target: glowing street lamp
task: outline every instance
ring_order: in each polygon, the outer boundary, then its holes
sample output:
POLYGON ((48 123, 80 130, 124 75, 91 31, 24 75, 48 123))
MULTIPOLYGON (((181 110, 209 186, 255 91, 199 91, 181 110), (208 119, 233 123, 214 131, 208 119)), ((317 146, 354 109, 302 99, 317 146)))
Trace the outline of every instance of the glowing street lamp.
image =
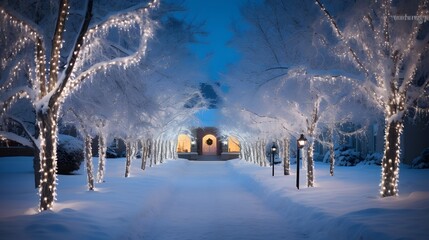
POLYGON ((277 150, 275 143, 273 141, 273 144, 271 148, 272 164, 272 176, 274 176, 274 157, 277 150))
POLYGON ((307 140, 303 134, 301 134, 299 139, 297 139, 297 165, 296 182, 296 186, 298 190, 299 188, 299 171, 300 151, 304 146, 307 140))

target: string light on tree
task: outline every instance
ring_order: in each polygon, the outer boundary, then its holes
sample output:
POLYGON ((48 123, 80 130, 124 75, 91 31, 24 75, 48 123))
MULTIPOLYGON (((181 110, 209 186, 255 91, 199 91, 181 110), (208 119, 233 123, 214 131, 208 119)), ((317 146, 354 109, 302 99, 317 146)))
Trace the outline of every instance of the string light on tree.
MULTIPOLYGON (((419 101, 427 101, 429 80, 427 77, 416 76, 417 73, 422 74, 424 67, 423 59, 427 58, 429 34, 422 28, 423 22, 403 22, 397 25, 392 17, 392 12, 396 10, 395 2, 388 0, 374 1, 368 8, 368 13, 364 14, 363 21, 356 21, 351 18, 349 23, 343 23, 345 30, 341 30, 333 16, 329 13, 320 0, 316 0, 316 3, 327 18, 331 28, 338 38, 347 48, 352 57, 351 59, 365 75, 360 84, 367 93, 367 95, 384 114, 385 119, 384 154, 382 161, 382 170, 380 188, 380 196, 385 197, 398 195, 398 186, 401 143, 400 139, 403 129, 403 124, 410 109, 414 115, 429 111, 427 104, 423 104, 419 101)), ((420 1, 415 15, 424 15, 428 13, 428 1, 420 1)))
POLYGON ((80 86, 84 80, 91 80, 95 73, 106 73, 108 69, 116 66, 125 67, 136 65, 145 54, 147 42, 152 34, 152 25, 147 13, 159 5, 159 1, 154 0, 146 7, 112 16, 106 21, 91 28, 89 27, 92 16, 93 1, 87 1, 83 22, 75 37, 71 42, 73 43, 71 54, 63 61, 61 55, 69 54, 64 49, 66 26, 70 5, 69 0, 60 0, 53 38, 53 41, 45 41, 43 30, 38 26, 11 14, 4 8, 0 6, 0 22, 2 26, 2 31, 9 31, 15 34, 5 34, 5 40, 1 42, 7 50, 8 58, 1 54, 1 62, 2 66, 14 64, 10 62, 10 55, 14 58, 22 58, 23 64, 18 60, 15 68, 11 67, 9 74, 11 80, 3 81, 0 91, 9 90, 14 93, 10 94, 10 98, 2 101, 0 117, 3 117, 11 105, 19 99, 25 97, 31 101, 36 113, 36 121, 39 131, 39 138, 36 142, 40 155, 40 172, 41 176, 39 190, 40 200, 39 211, 52 209, 56 196, 57 178, 56 174, 57 162, 56 150, 57 146, 58 120, 62 104, 68 95, 80 86), (127 56, 121 56, 104 62, 94 63, 93 59, 102 59, 97 54, 97 47, 93 40, 102 37, 108 37, 109 31, 114 29, 125 32, 130 35, 139 36, 138 48, 131 50, 127 56), (26 72, 29 79, 29 87, 21 88, 14 87, 15 79, 19 77, 20 72, 26 72), (60 64, 64 66, 60 70, 60 64), (28 57, 27 52, 32 54, 28 57))

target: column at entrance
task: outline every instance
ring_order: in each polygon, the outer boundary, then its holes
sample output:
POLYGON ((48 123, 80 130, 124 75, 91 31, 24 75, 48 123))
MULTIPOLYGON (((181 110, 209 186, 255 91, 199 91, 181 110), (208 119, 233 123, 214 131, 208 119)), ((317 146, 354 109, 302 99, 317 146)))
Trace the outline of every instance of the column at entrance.
POLYGON ((208 134, 204 136, 202 140, 202 154, 205 155, 217 155, 217 140, 215 136, 211 134, 208 134))

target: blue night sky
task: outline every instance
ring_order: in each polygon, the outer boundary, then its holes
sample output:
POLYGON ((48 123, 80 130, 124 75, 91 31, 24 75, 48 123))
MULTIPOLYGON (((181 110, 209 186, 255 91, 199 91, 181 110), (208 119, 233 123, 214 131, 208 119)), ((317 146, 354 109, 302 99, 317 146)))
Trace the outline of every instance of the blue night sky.
POLYGON ((247 0, 186 0, 185 5, 188 8, 186 13, 190 19, 196 18, 195 19, 200 22, 205 22, 204 30, 207 32, 207 36, 200 37, 201 44, 195 44, 189 47, 202 59, 209 59, 209 65, 207 70, 210 80, 218 80, 221 73, 226 71, 228 66, 229 65, 239 60, 239 54, 234 49, 227 46, 228 42, 232 37, 231 26, 233 22, 238 22, 238 24, 242 24, 239 7, 239 6, 247 0))
MULTIPOLYGON (((236 50, 228 46, 228 42, 233 37, 232 28, 233 23, 239 26, 243 26, 243 21, 240 14, 240 7, 246 0, 186 0, 185 5, 187 9, 186 14, 188 19, 196 20, 198 22, 205 22, 203 30, 207 32, 207 36, 203 36, 198 39, 201 43, 191 45, 190 48, 202 60, 208 61, 207 71, 208 76, 211 81, 218 81, 224 73, 228 70, 228 66, 238 61, 240 57, 236 50)), ((203 126, 216 126, 218 122, 218 110, 214 109, 210 109, 197 114, 197 116, 203 126)))

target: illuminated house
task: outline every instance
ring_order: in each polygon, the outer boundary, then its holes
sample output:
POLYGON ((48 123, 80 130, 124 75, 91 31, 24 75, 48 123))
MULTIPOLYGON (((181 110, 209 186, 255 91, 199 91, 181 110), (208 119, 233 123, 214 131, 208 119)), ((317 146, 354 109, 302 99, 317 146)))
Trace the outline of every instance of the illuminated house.
POLYGON ((178 146, 177 151, 180 158, 184 158, 192 160, 198 160, 200 156, 219 156, 219 159, 224 160, 238 158, 240 150, 239 143, 236 137, 230 136, 220 136, 219 132, 216 128, 212 127, 207 127, 203 128, 197 128, 192 130, 190 135, 186 134, 180 134, 178 137, 178 146))

